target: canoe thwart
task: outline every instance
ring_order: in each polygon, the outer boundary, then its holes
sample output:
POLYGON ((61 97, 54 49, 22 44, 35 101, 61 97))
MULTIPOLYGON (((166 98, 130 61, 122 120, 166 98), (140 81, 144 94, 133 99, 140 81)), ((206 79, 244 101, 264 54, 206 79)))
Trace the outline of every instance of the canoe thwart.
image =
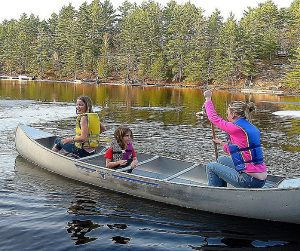
POLYGON ((197 163, 179 172, 164 179, 164 181, 168 181, 173 179, 179 176, 180 176, 185 173, 193 169, 200 164, 197 163))

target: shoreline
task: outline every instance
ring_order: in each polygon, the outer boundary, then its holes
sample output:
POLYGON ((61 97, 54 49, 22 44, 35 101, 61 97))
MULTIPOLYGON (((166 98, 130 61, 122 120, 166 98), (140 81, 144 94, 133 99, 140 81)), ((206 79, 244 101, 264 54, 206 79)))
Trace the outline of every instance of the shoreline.
POLYGON ((3 78, 0 75, 0 81, 13 81, 22 83, 31 82, 41 82, 62 83, 77 84, 102 85, 110 85, 125 86, 148 87, 176 88, 206 89, 225 90, 235 91, 239 91, 245 94, 264 94, 282 96, 300 96, 300 90, 294 91, 288 90, 283 88, 279 90, 280 89, 275 89, 270 86, 261 86, 261 84, 257 84, 257 87, 249 88, 246 87, 242 84, 238 84, 234 87, 229 84, 208 84, 210 85, 202 84, 178 83, 150 83, 152 82, 138 83, 133 82, 131 83, 126 83, 125 81, 121 82, 120 80, 111 81, 101 81, 97 84, 96 80, 91 79, 87 80, 63 80, 41 79, 34 79, 30 78, 26 79, 21 79, 14 77, 4 76, 10 78, 3 78))

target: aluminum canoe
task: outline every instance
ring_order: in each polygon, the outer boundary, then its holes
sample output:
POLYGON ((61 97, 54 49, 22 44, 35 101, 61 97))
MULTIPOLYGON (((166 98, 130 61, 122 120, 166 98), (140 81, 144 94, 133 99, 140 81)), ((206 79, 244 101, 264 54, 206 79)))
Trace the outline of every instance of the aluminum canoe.
POLYGON ((285 179, 275 176, 268 176, 265 187, 258 189, 250 189, 229 187, 223 188, 208 186, 204 164, 184 161, 143 153, 138 154, 139 165, 129 174, 126 168, 116 170, 105 168, 105 161, 103 151, 95 155, 79 159, 62 155, 51 150, 56 136, 30 126, 19 124, 15 133, 15 143, 18 153, 24 158, 36 165, 49 171, 68 178, 106 189, 142 198, 193 209, 228 215, 267 220, 300 224, 300 179, 285 179))

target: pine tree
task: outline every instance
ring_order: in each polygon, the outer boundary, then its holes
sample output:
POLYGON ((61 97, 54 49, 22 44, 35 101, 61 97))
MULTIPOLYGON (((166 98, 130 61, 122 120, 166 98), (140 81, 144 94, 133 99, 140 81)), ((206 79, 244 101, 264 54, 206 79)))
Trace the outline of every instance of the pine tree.
POLYGON ((206 39, 205 37, 206 44, 207 56, 206 60, 207 64, 207 82, 210 82, 218 79, 218 74, 219 70, 218 67, 221 63, 222 65, 222 60, 220 48, 221 48, 220 40, 221 32, 223 28, 223 19, 218 9, 217 8, 209 18, 207 23, 206 34, 206 39))
POLYGON ((58 32, 58 16, 56 13, 52 13, 51 17, 48 19, 47 23, 49 35, 49 39, 50 43, 49 49, 51 57, 50 58, 50 63, 52 64, 51 71, 49 69, 49 75, 54 75, 52 76, 57 77, 61 75, 61 64, 59 56, 60 51, 60 47, 56 40, 58 32))
POLYGON ((286 75, 285 81, 289 86, 299 88, 300 86, 300 44, 298 48, 296 51, 294 59, 292 60, 290 68, 286 75))
POLYGON ((121 21, 119 40, 118 44, 120 45, 120 54, 125 56, 125 65, 124 69, 126 72, 128 80, 136 79, 138 77, 142 79, 148 76, 152 64, 161 52, 161 47, 162 19, 162 13, 159 7, 156 3, 151 2, 149 3, 145 3, 140 7, 130 6, 134 9, 128 10, 121 21))
POLYGON ((43 21, 39 23, 36 41, 36 55, 37 67, 35 70, 35 74, 41 78, 45 77, 46 73, 51 72, 52 70, 52 64, 51 60, 52 54, 51 34, 50 33, 49 26, 46 21, 43 21))
POLYGON ((218 10, 206 19, 203 14, 203 10, 190 3, 179 4, 174 0, 169 1, 166 7, 162 8, 159 4, 152 0, 144 2, 140 5, 126 1, 120 6, 118 16, 109 0, 94 0, 89 4, 84 2, 77 12, 71 4, 63 7, 58 14, 53 13, 49 19, 40 21, 36 16, 23 14, 18 20, 3 21, 0 25, 0 71, 12 75, 23 74, 71 78, 81 76, 95 77, 96 74, 105 78, 110 76, 123 77, 129 80, 151 80, 160 81, 164 80, 189 81, 207 83, 212 81, 221 82, 235 82, 240 79, 258 75, 262 65, 271 64, 281 50, 292 59, 290 68, 286 76, 286 81, 291 85, 298 85, 297 79, 299 60, 300 18, 300 0, 294 0, 289 8, 278 9, 276 5, 270 0, 260 4, 255 8, 248 8, 241 20, 237 22, 233 15, 224 21, 218 10))
POLYGON ((101 56, 98 65, 98 76, 101 78, 107 78, 109 75, 109 64, 108 66, 109 60, 108 54, 109 50, 109 35, 108 33, 104 33, 103 40, 103 45, 101 51, 101 56))
POLYGON ((26 14, 23 14, 20 18, 17 25, 17 33, 15 38, 17 43, 15 49, 18 56, 18 64, 17 69, 18 73, 23 74, 32 74, 37 67, 36 60, 36 41, 37 31, 39 19, 32 15, 28 18, 26 14))
POLYGON ((79 8, 75 25, 75 33, 78 44, 78 53, 79 59, 78 68, 81 72, 92 73, 94 68, 93 67, 94 58, 93 51, 93 42, 91 38, 92 32, 92 20, 90 14, 90 7, 85 1, 79 8))
POLYGON ((194 22, 195 28, 195 35, 191 38, 190 47, 189 51, 186 56, 186 64, 184 68, 184 72, 186 77, 186 81, 205 83, 208 78, 207 66, 208 68, 207 59, 208 55, 207 44, 205 40, 206 38, 206 29, 207 21, 203 15, 203 10, 199 8, 198 10, 197 17, 194 22))
POLYGON ((197 32, 197 21, 199 18, 199 12, 197 8, 193 4, 189 3, 182 5, 177 5, 175 1, 170 1, 165 11, 165 17, 166 21, 165 34, 166 40, 165 38, 164 52, 167 58, 167 66, 170 68, 172 76, 171 76, 174 81, 182 81, 186 76, 184 71, 189 62, 186 56, 192 51, 193 47, 193 42, 195 35, 197 32))
POLYGON ((296 52, 299 45, 300 37, 300 0, 294 0, 288 10, 287 28, 289 32, 288 34, 289 50, 292 55, 298 52, 296 52))
POLYGON ((238 76, 239 76, 239 72, 238 68, 239 64, 239 59, 238 54, 240 47, 238 35, 238 26, 235 19, 233 15, 231 14, 224 24, 224 25, 220 34, 220 43, 218 53, 219 57, 218 64, 215 65, 215 68, 217 76, 216 78, 219 83, 224 82, 228 83, 229 82, 234 83, 238 76))
POLYGON ((100 50, 102 42, 103 35, 105 31, 105 25, 106 25, 104 16, 104 12, 101 3, 97 0, 93 0, 89 7, 90 16, 91 20, 91 28, 89 36, 90 38, 91 44, 90 42, 92 55, 91 61, 91 65, 92 69, 96 72, 98 61, 98 59, 100 55, 100 50))
POLYGON ((57 51, 56 51, 59 64, 61 67, 59 71, 60 76, 67 76, 70 74, 74 74, 74 78, 76 79, 77 66, 78 60, 78 50, 75 32, 75 14, 76 12, 73 6, 70 3, 68 6, 64 6, 61 10, 59 14, 57 27, 55 39, 56 43, 57 51))
POLYGON ((3 71, 11 75, 16 74, 17 70, 18 60, 18 53, 16 49, 17 45, 16 36, 18 32, 18 24, 16 20, 7 21, 5 20, 2 25, 2 32, 1 45, 2 51, 0 59, 1 60, 1 64, 3 68, 3 71))

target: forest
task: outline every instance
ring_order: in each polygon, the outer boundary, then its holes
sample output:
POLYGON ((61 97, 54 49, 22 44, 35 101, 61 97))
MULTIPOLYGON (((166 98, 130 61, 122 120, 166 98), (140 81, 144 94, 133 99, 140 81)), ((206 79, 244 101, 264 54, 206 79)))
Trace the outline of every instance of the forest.
POLYGON ((0 25, 0 75, 15 75, 22 74, 34 76, 40 79, 62 80, 71 79, 94 79, 98 77, 102 81, 117 80, 125 82, 154 83, 166 82, 171 83, 191 83, 199 85, 221 83, 234 86, 240 83, 262 82, 300 89, 300 0, 294 0, 288 8, 279 8, 270 0, 253 8, 248 7, 244 12, 241 19, 237 20, 233 14, 224 20, 218 8, 207 17, 204 10, 190 3, 180 4, 172 0, 164 7, 154 1, 146 1, 139 5, 125 1, 115 10, 109 0, 93 0, 89 5, 84 1, 77 10, 70 4, 61 8, 59 13, 53 13, 49 19, 42 20, 34 13, 30 15, 24 14, 17 20, 4 20, 0 25))

